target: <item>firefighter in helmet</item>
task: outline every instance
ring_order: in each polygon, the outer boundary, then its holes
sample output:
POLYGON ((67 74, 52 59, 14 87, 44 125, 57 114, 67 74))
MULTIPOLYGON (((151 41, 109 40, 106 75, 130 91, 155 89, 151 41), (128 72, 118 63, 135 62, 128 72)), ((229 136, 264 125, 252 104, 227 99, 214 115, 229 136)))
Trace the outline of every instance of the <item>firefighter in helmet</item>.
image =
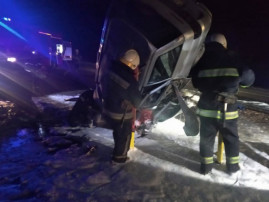
POLYGON ((224 142, 226 157, 226 165, 228 173, 232 173, 236 172, 240 169, 239 164, 239 141, 237 125, 238 113, 237 99, 236 95, 240 86, 245 87, 251 86, 254 82, 255 78, 253 71, 247 67, 239 59, 234 52, 229 51, 227 48, 227 42, 225 36, 221 34, 214 34, 209 36, 205 45, 205 52, 201 59, 194 67, 191 72, 193 86, 198 89, 201 93, 200 99, 198 103, 197 113, 200 118, 200 148, 201 164, 200 171, 203 175, 209 173, 213 167, 213 149, 216 135, 219 132, 222 136, 224 142))
POLYGON ((126 162, 127 158, 127 153, 129 149, 131 137, 133 120, 134 113, 133 112, 133 108, 138 106, 142 99, 138 88, 137 73, 138 66, 140 62, 140 58, 137 51, 132 49, 126 51, 123 55, 121 55, 119 60, 113 61, 111 65, 101 78, 101 87, 103 102, 103 112, 110 127, 113 129, 114 147, 112 158, 112 162, 122 163, 126 162))

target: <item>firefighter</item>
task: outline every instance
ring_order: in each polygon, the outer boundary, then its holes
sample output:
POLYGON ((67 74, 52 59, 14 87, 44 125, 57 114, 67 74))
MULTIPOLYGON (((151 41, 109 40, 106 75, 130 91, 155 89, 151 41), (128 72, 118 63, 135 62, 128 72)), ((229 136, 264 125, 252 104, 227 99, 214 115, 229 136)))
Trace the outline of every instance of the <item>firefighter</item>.
POLYGON ((114 148, 112 156, 112 161, 118 163, 122 163, 126 162, 127 158, 127 153, 129 149, 131 137, 133 120, 134 116, 134 107, 138 106, 141 100, 141 96, 138 88, 137 73, 137 69, 140 62, 140 58, 136 50, 130 49, 124 53, 120 59, 116 61, 112 61, 111 65, 105 73, 101 77, 101 90, 103 101, 103 114, 105 115, 106 119, 113 131, 114 144, 114 148))
POLYGON ((254 82, 255 79, 254 72, 243 64, 235 53, 228 50, 225 36, 221 34, 213 34, 209 36, 205 45, 205 52, 201 59, 194 67, 191 72, 193 86, 199 90, 201 94, 197 107, 197 113, 200 118, 200 149, 201 163, 200 170, 201 174, 206 174, 210 173, 213 167, 213 149, 216 136, 218 132, 222 135, 225 147, 227 172, 231 174, 240 170, 239 163, 239 141, 237 125, 238 115, 238 108, 236 95, 240 86, 245 87, 251 86, 254 82))

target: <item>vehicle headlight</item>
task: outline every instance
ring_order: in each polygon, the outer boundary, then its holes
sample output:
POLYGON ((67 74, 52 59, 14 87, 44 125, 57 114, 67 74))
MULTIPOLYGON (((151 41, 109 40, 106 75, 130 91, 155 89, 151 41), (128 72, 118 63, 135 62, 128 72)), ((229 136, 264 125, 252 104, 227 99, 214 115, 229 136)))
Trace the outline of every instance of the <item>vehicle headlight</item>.
POLYGON ((7 60, 8 62, 12 62, 12 63, 17 61, 15 57, 8 57, 7 60))

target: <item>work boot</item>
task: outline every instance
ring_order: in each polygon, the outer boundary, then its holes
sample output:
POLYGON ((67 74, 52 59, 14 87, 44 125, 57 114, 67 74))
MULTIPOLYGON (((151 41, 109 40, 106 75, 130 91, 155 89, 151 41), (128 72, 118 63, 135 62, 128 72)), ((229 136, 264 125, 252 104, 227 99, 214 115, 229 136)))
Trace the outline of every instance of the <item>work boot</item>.
POLYGON ((211 171, 213 167, 213 164, 201 164, 200 169, 200 173, 204 175, 209 174, 211 171))
POLYGON ((235 173, 240 170, 239 164, 238 163, 236 164, 227 164, 227 170, 229 174, 235 173))
POLYGON ((123 156, 117 157, 118 156, 113 156, 112 159, 112 163, 124 163, 129 160, 129 157, 125 156, 127 157, 121 157, 123 156))

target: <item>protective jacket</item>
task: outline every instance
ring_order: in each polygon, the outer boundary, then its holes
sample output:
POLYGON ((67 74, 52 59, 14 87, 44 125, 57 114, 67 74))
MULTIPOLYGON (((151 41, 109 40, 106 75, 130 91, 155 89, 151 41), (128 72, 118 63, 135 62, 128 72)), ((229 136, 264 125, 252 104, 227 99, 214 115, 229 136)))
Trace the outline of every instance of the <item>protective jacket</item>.
POLYGON ((112 62, 112 64, 104 74, 101 78, 101 85, 102 95, 104 102, 103 111, 111 128, 113 129, 114 147, 113 153, 112 160, 119 163, 124 163, 127 159, 127 153, 130 147, 130 144, 132 129, 134 115, 133 111, 134 107, 138 107, 142 99, 138 87, 138 82, 134 75, 135 72, 129 67, 119 62, 112 62))
MULTIPOLYGON (((193 85, 196 88, 202 93, 198 106, 199 109, 198 112, 201 116, 210 117, 220 119, 222 118, 221 113, 218 109, 221 107, 219 105, 222 94, 230 96, 234 95, 238 92, 239 86, 246 87, 250 86, 254 83, 255 77, 253 71, 245 66, 239 59, 236 54, 224 48, 220 43, 213 42, 206 45, 206 49, 205 53, 201 59, 192 70, 191 73, 193 85), (209 111, 211 110, 218 110, 216 111, 209 111)), ((232 119, 238 117, 236 104, 232 105, 230 104, 228 107, 227 112, 234 112, 227 114, 226 119, 232 119)))
POLYGON ((138 82, 134 76, 134 71, 127 66, 122 63, 118 62, 113 62, 109 69, 102 77, 101 82, 102 94, 104 101, 104 113, 110 117, 114 119, 119 120, 123 118, 123 114, 125 119, 132 119, 133 116, 132 109, 128 104, 129 101, 134 107, 138 107, 142 99, 141 95, 138 88, 138 82))
POLYGON ((206 46, 206 50, 205 53, 201 59, 193 69, 191 74, 194 87, 198 88, 202 92, 222 92, 237 93, 239 85, 243 87, 247 87, 253 84, 255 79, 253 71, 246 67, 239 59, 236 54, 226 49, 218 43, 212 42, 206 46))

